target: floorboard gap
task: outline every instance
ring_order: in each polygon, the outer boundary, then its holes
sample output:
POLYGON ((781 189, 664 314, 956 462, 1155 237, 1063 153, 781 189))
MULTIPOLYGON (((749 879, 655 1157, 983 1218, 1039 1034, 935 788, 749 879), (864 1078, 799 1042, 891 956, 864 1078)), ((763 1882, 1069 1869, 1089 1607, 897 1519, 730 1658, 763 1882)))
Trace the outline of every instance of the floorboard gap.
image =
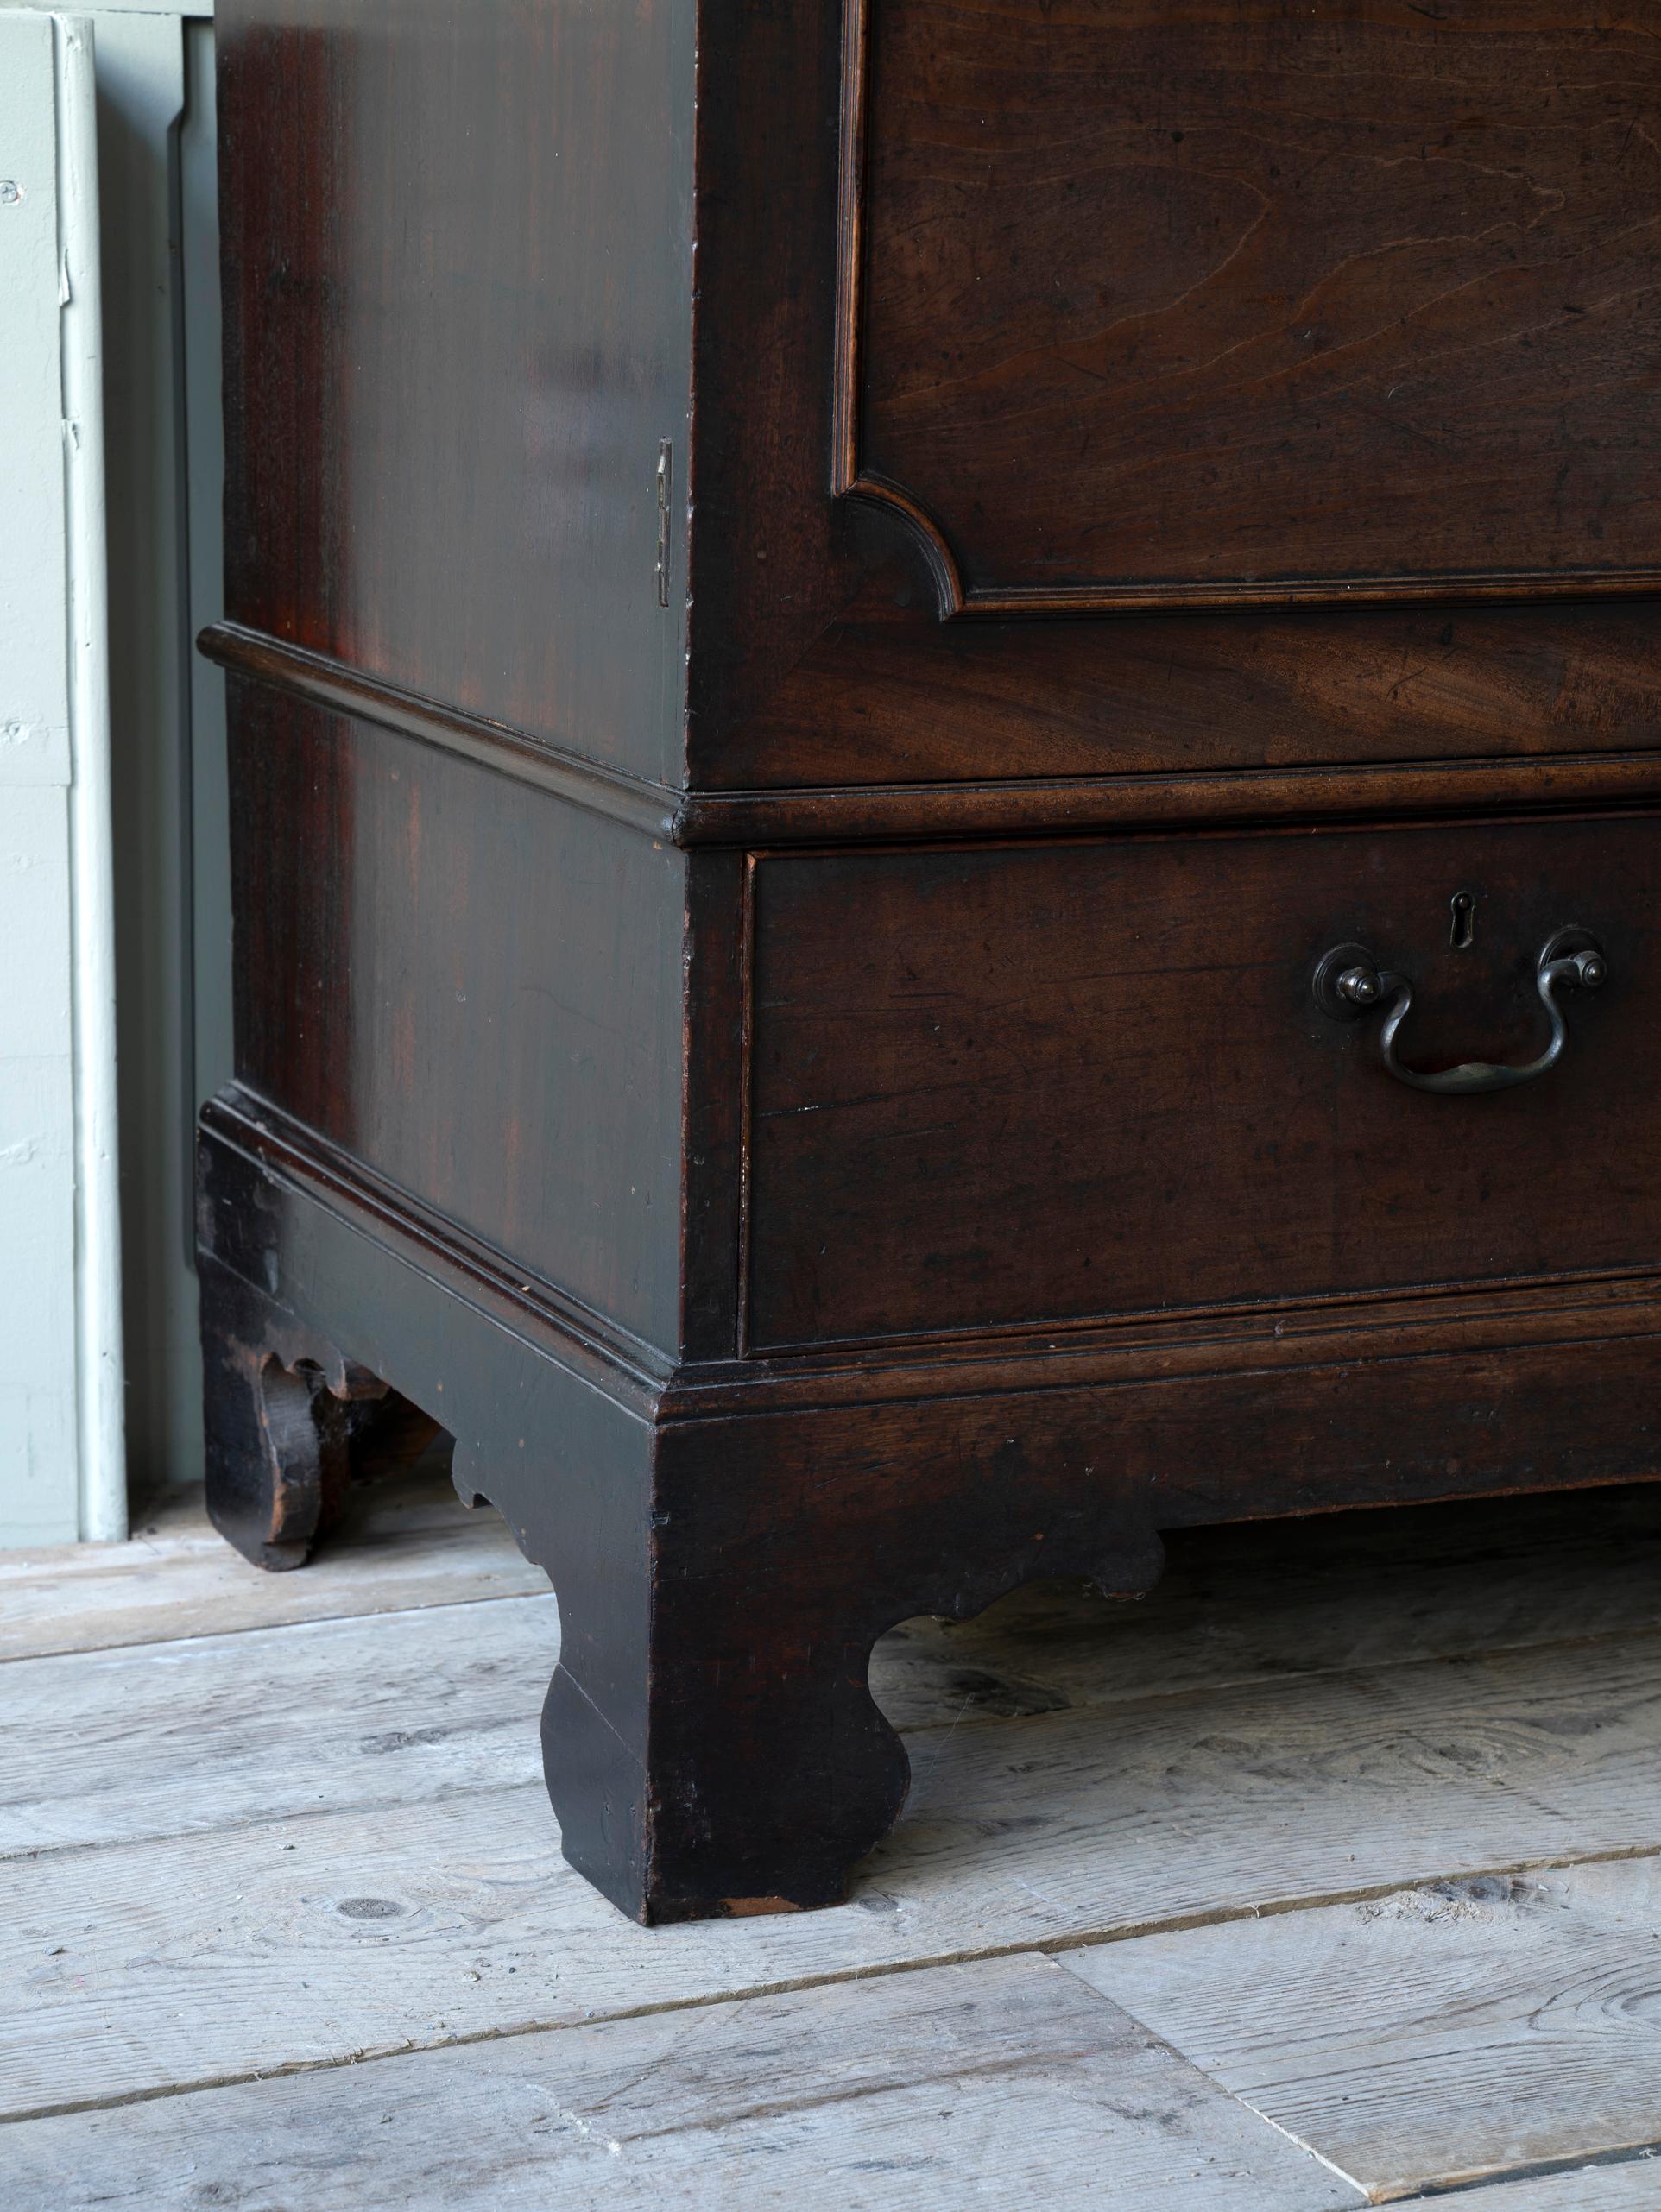
MULTIPOLYGON (((1661 2140, 1648 2143, 1577 2153, 1507 2168, 1489 2170, 1468 2177, 1420 2184, 1413 2194, 1373 2198, 1373 2202, 1403 2207, 1434 2203, 1444 2203, 1484 2190, 1599 2169, 1618 2167, 1661 2158, 1661 2140)), ((1658 2174, 1658 2193, 1661 2195, 1661 2173, 1658 2174)))
MULTIPOLYGON (((1105 1931, 1083 1931, 1049 1938, 944 1949, 907 1959, 764 1980, 743 1986, 589 2013, 580 2020, 534 2020, 425 2040, 408 2038, 329 2058, 308 2059, 158 2085, 122 2095, 49 2101, 3 2115, 0 2127, 163 2100, 298 2074, 328 2072, 422 2051, 450 2050, 775 1996, 877 1978, 1034 1954, 1049 1958, 1153 1935, 1281 1916, 1335 1905, 1366 1903, 1441 1881, 1455 1882, 1661 1856, 1649 1845, 1390 1881, 1254 1906, 1201 1910, 1105 1931)), ((1648 2156, 1651 2146, 1611 2154, 1622 2158, 1648 2156)), ((1439 2190, 1442 2195, 1478 2184, 1461 2182, 1439 2190)), ((1593 2160, 1569 2159, 1568 2171, 1593 2160)))

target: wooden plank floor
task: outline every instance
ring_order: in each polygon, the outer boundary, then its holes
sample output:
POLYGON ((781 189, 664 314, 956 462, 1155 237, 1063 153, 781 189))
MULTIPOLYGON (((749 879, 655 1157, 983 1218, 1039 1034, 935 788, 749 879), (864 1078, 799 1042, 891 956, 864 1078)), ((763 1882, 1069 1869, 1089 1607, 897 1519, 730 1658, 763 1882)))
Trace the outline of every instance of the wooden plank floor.
POLYGON ((363 1494, 344 1535, 313 1569, 267 1579, 232 1558, 185 1499, 120 1547, 0 1557, 0 2204, 8 2212, 368 2212, 606 2204, 736 2208, 1134 2207, 1153 2212, 1286 2212, 1442 2196, 1472 2212, 1653 2212, 1661 2206, 1661 1488, 1339 1518, 1184 1537, 1153 1599, 1116 1607, 1073 1586, 1028 1588, 966 1626, 910 1623, 878 1648, 872 1685, 908 1740, 916 1781, 906 1818, 837 1912, 646 1932, 626 1923, 564 1867, 537 1766, 536 1718, 559 1641, 556 1604, 496 1521, 421 1481, 363 1494))

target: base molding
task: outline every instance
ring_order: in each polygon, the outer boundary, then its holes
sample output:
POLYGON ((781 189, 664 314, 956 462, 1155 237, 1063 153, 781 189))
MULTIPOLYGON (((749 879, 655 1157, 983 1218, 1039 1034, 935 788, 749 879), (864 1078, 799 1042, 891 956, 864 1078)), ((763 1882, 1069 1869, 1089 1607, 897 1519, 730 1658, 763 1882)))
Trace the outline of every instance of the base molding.
POLYGON ((908 1780, 904 1747, 868 1694, 866 1662, 878 1636, 918 1613, 968 1617, 1025 1579, 1064 1574, 1133 1598, 1158 1579, 1161 1531, 1199 1523, 1661 1477, 1661 1296, 1655 1284, 1580 1284, 1505 1299, 1404 1301, 1387 1313, 1049 1350, 795 1371, 644 1373, 553 1308, 360 1188, 234 1097, 205 1114, 199 1151, 204 1344, 211 1377, 212 1511, 231 1541, 264 1566, 299 1563, 367 1429, 354 1415, 394 1390, 452 1434, 458 1490, 494 1503, 559 1592, 565 1642, 543 1719, 545 1766, 568 1858, 622 1909, 645 1922, 818 1906, 843 1895, 850 1869, 898 1818, 908 1780))
POLYGON ((900 1338, 726 1359, 677 1361, 473 1237, 316 1132, 237 1085, 204 1106, 200 1132, 217 1169, 200 1186, 199 1247, 257 1289, 269 1285, 273 1235, 287 1193, 308 1199, 355 1231, 657 1425, 1001 1392, 1092 1390, 1364 1364, 1374 1361, 1561 1346, 1661 1334, 1661 1273, 1609 1273, 1333 1297, 1281 1306, 1209 1308, 911 1339, 900 1338))

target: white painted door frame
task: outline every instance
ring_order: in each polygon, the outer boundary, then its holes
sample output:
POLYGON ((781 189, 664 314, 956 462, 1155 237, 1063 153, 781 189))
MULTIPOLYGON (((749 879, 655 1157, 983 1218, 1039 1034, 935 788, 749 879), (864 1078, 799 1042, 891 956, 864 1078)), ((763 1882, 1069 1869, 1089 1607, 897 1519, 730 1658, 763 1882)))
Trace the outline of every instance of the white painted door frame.
POLYGON ((0 1337, 8 1351, 0 1385, 0 1542, 118 1537, 126 1532, 119 1212, 116 1130, 115 992, 97 136, 92 31, 82 17, 0 15, 0 1337))
POLYGON ((124 1534, 128 1472, 143 1490, 200 1478, 199 1373, 189 1237, 190 1131, 198 1097, 229 1073, 229 1005, 222 697, 218 673, 191 658, 189 633, 219 613, 219 428, 212 34, 212 0, 111 0, 73 15, 35 0, 0 0, 0 1320, 9 1358, 0 1378, 0 1547, 124 1534), (121 1143, 119 1216, 115 1175, 117 1081, 121 1143))

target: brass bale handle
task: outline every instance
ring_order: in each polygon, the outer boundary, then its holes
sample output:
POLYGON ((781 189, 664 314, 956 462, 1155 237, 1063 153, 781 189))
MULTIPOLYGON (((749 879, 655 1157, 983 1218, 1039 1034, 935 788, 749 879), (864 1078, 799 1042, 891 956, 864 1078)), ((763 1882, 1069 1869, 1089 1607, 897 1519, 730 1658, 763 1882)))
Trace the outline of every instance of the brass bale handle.
POLYGON ((1518 1065, 1469 1062, 1429 1074, 1407 1067, 1396 1056, 1396 1040, 1413 1002, 1413 986, 1407 976, 1383 968, 1367 948, 1353 943, 1334 947, 1318 962, 1312 982, 1317 1004, 1330 1018, 1352 1020, 1386 1009, 1379 1042, 1384 1068, 1397 1080, 1416 1089, 1444 1095, 1475 1095, 1515 1087, 1544 1074, 1560 1060, 1567 1042, 1567 1026, 1557 994, 1563 989, 1597 989, 1607 979, 1607 965, 1600 944, 1582 929, 1559 930, 1542 948, 1536 963, 1536 987, 1550 1025, 1550 1042, 1536 1059, 1518 1065))

